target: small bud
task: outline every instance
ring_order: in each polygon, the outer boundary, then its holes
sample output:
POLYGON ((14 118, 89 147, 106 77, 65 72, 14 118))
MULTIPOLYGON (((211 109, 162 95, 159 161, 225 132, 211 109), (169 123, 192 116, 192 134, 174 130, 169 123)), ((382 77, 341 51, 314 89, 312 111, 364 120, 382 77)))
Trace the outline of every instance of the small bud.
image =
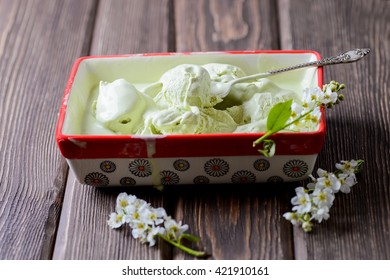
POLYGON ((309 213, 306 213, 303 217, 304 221, 309 221, 311 217, 309 213))
POLYGON ((338 100, 341 102, 342 101, 344 101, 344 95, 343 94, 339 94, 338 96, 338 100))
POLYGON ((310 222, 304 222, 302 225, 302 227, 305 232, 309 232, 312 231, 312 223, 310 222))
POLYGON ((346 87, 345 84, 340 84, 339 86, 339 90, 344 89, 346 87))

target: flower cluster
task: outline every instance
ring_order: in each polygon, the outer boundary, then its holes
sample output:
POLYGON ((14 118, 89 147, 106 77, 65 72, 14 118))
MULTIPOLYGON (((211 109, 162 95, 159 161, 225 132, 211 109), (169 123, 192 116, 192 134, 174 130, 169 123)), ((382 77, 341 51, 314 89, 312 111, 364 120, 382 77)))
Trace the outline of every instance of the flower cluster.
POLYGON ((344 100, 344 96, 341 94, 339 94, 339 91, 345 88, 345 85, 334 81, 332 81, 328 84, 324 85, 322 90, 318 87, 308 88, 304 89, 303 92, 302 102, 298 102, 294 101, 291 107, 291 116, 288 123, 291 123, 290 129, 294 131, 313 131, 317 129, 320 122, 321 116, 321 105, 327 108, 331 108, 339 103, 344 100))
POLYGON ((204 256, 206 253, 193 250, 185 246, 181 242, 183 238, 197 243, 200 240, 195 236, 185 233, 188 229, 188 225, 182 225, 182 221, 178 222, 167 215, 164 208, 154 208, 144 200, 140 199, 133 195, 129 195, 126 193, 120 193, 116 200, 115 212, 111 213, 107 222, 111 228, 118 228, 125 224, 128 224, 132 230, 132 235, 135 239, 139 239, 143 243, 149 243, 149 246, 154 246, 156 243, 156 237, 158 237, 186 252, 195 256, 204 256))
POLYGON ((361 160, 353 160, 349 161, 341 161, 341 163, 336 164, 337 172, 331 173, 319 168, 317 172, 318 178, 311 177, 312 182, 307 185, 307 188, 299 187, 295 189, 296 196, 291 199, 291 203, 294 205, 291 212, 286 212, 283 216, 293 224, 302 226, 303 230, 307 232, 311 231, 313 225, 312 220, 316 221, 320 223, 330 217, 329 212, 335 198, 335 194, 339 192, 345 193, 349 193, 351 189, 357 182, 355 174, 360 171, 363 161, 361 160))
POLYGON ((321 108, 331 108, 344 100, 344 96, 338 92, 346 87, 344 84, 340 84, 332 80, 329 84, 324 85, 322 89, 318 87, 308 88, 304 89, 302 100, 288 100, 284 102, 280 102, 273 106, 269 112, 267 119, 267 130, 264 135, 253 142, 253 148, 261 144, 261 147, 258 151, 266 157, 272 157, 276 151, 275 142, 271 139, 269 137, 278 132, 284 130, 303 132, 313 131, 317 130, 321 119, 321 108))

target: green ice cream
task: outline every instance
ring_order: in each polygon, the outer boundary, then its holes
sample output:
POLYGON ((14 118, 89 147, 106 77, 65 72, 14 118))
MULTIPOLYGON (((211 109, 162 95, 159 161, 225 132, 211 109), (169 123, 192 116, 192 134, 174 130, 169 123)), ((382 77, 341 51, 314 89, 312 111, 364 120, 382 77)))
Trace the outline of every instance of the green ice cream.
POLYGON ((223 100, 215 96, 211 96, 210 91, 210 87, 211 81, 210 76, 206 69, 198 65, 188 64, 182 64, 164 73, 160 79, 162 86, 161 92, 154 98, 155 102, 161 106, 172 106, 181 107, 196 106, 200 108, 211 107, 223 100))
POLYGON ((151 105, 152 99, 137 90, 134 86, 123 79, 118 79, 111 83, 104 82, 100 82, 99 93, 95 107, 96 120, 105 127, 115 132, 125 134, 133 134, 142 124, 142 117, 147 107, 151 105))
POLYGON ((114 132, 120 134, 150 135, 157 134, 193 134, 216 133, 251 132, 261 132, 266 130, 266 119, 269 111, 276 103, 290 99, 298 99, 297 95, 289 90, 281 89, 268 79, 262 79, 249 83, 235 84, 228 96, 223 100, 219 96, 215 96, 210 93, 210 87, 215 83, 223 83, 247 75, 244 71, 238 67, 226 64, 212 63, 203 65, 184 64, 173 68, 163 74, 158 82, 153 84, 142 92, 122 78, 111 83, 101 82, 96 103, 95 117, 97 122, 114 132))

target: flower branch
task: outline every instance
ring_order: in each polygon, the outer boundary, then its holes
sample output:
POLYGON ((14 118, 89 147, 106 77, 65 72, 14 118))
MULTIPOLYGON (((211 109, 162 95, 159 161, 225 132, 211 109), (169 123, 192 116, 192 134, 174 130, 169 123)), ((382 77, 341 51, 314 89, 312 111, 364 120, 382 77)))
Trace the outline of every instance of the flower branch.
POLYGON ((111 228, 118 228, 125 224, 128 224, 132 230, 132 234, 133 238, 138 239, 143 243, 149 243, 149 246, 154 246, 156 243, 156 237, 158 237, 170 244, 195 257, 206 257, 206 252, 194 250, 182 244, 182 240, 185 239, 191 242, 199 243, 199 238, 193 235, 185 233, 188 229, 188 225, 182 225, 181 221, 177 222, 169 216, 168 217, 164 208, 154 208, 147 202, 132 195, 128 195, 125 193, 120 193, 116 200, 115 212, 111 213, 108 221, 107 222, 111 228))
POLYGON ((344 84, 340 84, 332 80, 329 84, 324 85, 322 90, 318 87, 305 89, 303 93, 303 102, 298 102, 291 100, 279 103, 272 107, 267 118, 267 130, 264 135, 253 142, 253 147, 260 145, 260 149, 257 150, 266 157, 272 157, 275 153, 276 150, 275 143, 272 139, 268 139, 269 137, 278 132, 283 130, 298 131, 302 132, 315 130, 319 124, 321 116, 321 107, 327 108, 331 108, 344 100, 344 96, 338 92, 346 87, 344 84))
POLYGON ((309 232, 312 230, 314 220, 319 223, 330 218, 329 211, 333 204, 335 198, 335 194, 339 192, 345 193, 349 193, 351 189, 357 182, 355 174, 361 171, 363 163, 363 160, 352 160, 350 161, 342 161, 336 164, 337 170, 333 173, 324 170, 320 168, 317 170, 318 178, 311 177, 312 182, 307 185, 307 188, 299 187, 295 189, 296 196, 291 199, 291 203, 293 204, 292 212, 288 212, 283 215, 285 219, 289 220, 293 225, 302 227, 304 231, 309 232))

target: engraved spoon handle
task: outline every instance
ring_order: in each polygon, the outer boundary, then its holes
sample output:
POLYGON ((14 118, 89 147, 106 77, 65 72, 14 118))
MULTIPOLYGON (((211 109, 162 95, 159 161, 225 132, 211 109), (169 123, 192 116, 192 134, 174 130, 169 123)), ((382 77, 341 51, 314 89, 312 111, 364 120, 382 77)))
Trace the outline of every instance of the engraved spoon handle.
MULTIPOLYGON (((321 60, 311 62, 303 63, 291 66, 262 73, 259 73, 232 80, 229 84, 230 88, 234 84, 256 79, 263 78, 273 75, 289 71, 312 66, 316 66, 316 67, 336 64, 343 63, 347 63, 354 62, 364 57, 370 52, 370 48, 364 48, 362 49, 356 49, 344 52, 336 56, 321 59, 321 60)), ((225 96, 228 94, 225 92, 220 96, 225 96)))
POLYGON ((283 68, 267 72, 271 74, 275 74, 293 70, 306 67, 313 66, 323 66, 336 64, 343 63, 347 63, 354 62, 362 58, 367 55, 370 51, 369 47, 362 49, 356 49, 348 51, 346 51, 336 56, 321 59, 321 60, 305 63, 300 64, 283 68))

